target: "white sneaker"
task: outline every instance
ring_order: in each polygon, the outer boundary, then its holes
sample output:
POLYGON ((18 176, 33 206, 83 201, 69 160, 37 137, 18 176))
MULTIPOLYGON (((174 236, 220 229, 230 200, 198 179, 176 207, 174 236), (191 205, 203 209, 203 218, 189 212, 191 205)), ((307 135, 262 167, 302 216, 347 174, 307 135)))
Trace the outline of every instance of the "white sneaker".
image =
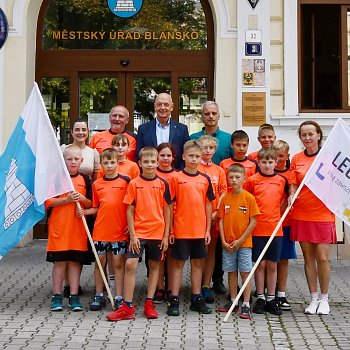
POLYGON ((318 307, 317 312, 318 315, 328 315, 330 313, 330 309, 329 304, 327 300, 321 300, 318 307))
POLYGON ((320 301, 319 301, 316 299, 312 299, 309 305, 304 311, 305 314, 309 314, 312 315, 316 314, 317 310, 319 306, 320 301))

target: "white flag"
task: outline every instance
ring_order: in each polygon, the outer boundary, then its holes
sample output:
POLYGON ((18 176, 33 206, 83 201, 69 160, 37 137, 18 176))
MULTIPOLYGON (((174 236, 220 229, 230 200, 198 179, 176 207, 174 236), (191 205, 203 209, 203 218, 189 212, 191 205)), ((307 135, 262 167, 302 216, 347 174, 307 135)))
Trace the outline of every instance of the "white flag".
POLYGON ((45 216, 44 201, 49 198, 75 190, 64 162, 63 156, 54 133, 41 95, 36 82, 34 87, 17 123, 16 127, 11 136, 4 153, 0 157, 0 259, 14 247, 26 233, 33 226, 45 216))
POLYGON ((305 184, 329 209, 350 227, 350 128, 342 119, 338 119, 324 144, 305 177, 305 184))

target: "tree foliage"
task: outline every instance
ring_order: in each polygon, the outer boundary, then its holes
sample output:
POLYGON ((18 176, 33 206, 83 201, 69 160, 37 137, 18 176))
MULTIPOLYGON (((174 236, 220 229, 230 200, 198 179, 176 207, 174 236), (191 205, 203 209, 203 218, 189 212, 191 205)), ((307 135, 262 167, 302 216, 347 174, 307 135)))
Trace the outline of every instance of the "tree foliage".
POLYGON ((44 23, 43 38, 43 47, 47 49, 149 49, 192 50, 205 50, 207 46, 207 35, 205 15, 199 0, 144 0, 142 9, 135 16, 126 19, 115 16, 108 8, 107 0, 52 0, 49 5, 44 23), (77 39, 59 40, 53 38, 53 32, 66 30, 71 31, 106 32, 104 39, 94 40, 85 40, 77 39), (157 36, 162 32, 197 32, 199 38, 159 40, 147 40, 142 36, 146 32, 154 32, 157 36), (141 32, 141 39, 137 40, 127 39, 114 40, 110 39, 110 33, 115 31, 132 32, 141 32))

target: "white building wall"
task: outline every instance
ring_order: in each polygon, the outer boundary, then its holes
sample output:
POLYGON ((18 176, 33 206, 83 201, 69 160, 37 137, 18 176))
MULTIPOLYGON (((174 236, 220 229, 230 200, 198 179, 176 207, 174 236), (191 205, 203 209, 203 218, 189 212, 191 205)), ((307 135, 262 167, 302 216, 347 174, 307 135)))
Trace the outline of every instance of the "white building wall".
MULTIPOLYGON (((278 138, 286 140, 291 145, 291 155, 301 151, 301 145, 297 136, 297 127, 303 120, 314 119, 322 125, 325 135, 327 135, 339 114, 298 114, 298 53, 297 0, 261 0, 253 10, 247 0, 209 0, 213 14, 215 30, 215 61, 214 96, 220 107, 221 114, 220 127, 224 130, 230 132, 242 127, 242 91, 266 91, 266 122, 273 124, 278 138), (258 29, 262 31, 262 42, 263 52, 262 56, 266 61, 266 88, 242 88, 242 60, 244 56, 245 33, 246 29, 258 29)), ((0 0, 0 6, 4 9, 9 21, 10 31, 7 42, 0 51, 0 151, 3 151, 20 113, 31 90, 35 75, 35 57, 37 20, 42 0, 0 0)), ((244 127, 250 135, 250 151, 256 150, 260 146, 256 139, 258 127, 244 127)), ((349 245, 334 247, 333 255, 350 258, 349 245)), ((343 118, 350 121, 350 114, 342 114, 343 118)), ((346 242, 350 234, 346 234, 346 242)))

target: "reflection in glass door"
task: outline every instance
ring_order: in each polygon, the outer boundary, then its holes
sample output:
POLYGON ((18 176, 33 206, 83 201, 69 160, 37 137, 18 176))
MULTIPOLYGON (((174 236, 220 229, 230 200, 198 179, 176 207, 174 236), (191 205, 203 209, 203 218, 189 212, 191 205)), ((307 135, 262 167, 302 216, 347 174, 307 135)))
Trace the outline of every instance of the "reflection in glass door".
POLYGON ((200 131, 204 125, 201 118, 201 105, 208 100, 208 79, 205 77, 198 77, 196 78, 179 78, 179 121, 187 125, 190 134, 200 131))
POLYGON ((109 127, 109 112, 117 103, 119 85, 118 87, 118 78, 112 77, 81 77, 79 81, 79 117, 87 119, 90 131, 90 137, 95 132, 108 129, 109 127))
POLYGON ((69 144, 70 114, 70 94, 69 96, 70 83, 69 79, 65 78, 58 78, 49 77, 41 79, 41 91, 45 105, 58 140, 62 143, 69 144))
POLYGON ((171 77, 133 77, 133 96, 134 132, 137 132, 139 125, 151 120, 154 119, 154 102, 156 95, 162 92, 166 92, 170 93, 171 87, 171 77))

